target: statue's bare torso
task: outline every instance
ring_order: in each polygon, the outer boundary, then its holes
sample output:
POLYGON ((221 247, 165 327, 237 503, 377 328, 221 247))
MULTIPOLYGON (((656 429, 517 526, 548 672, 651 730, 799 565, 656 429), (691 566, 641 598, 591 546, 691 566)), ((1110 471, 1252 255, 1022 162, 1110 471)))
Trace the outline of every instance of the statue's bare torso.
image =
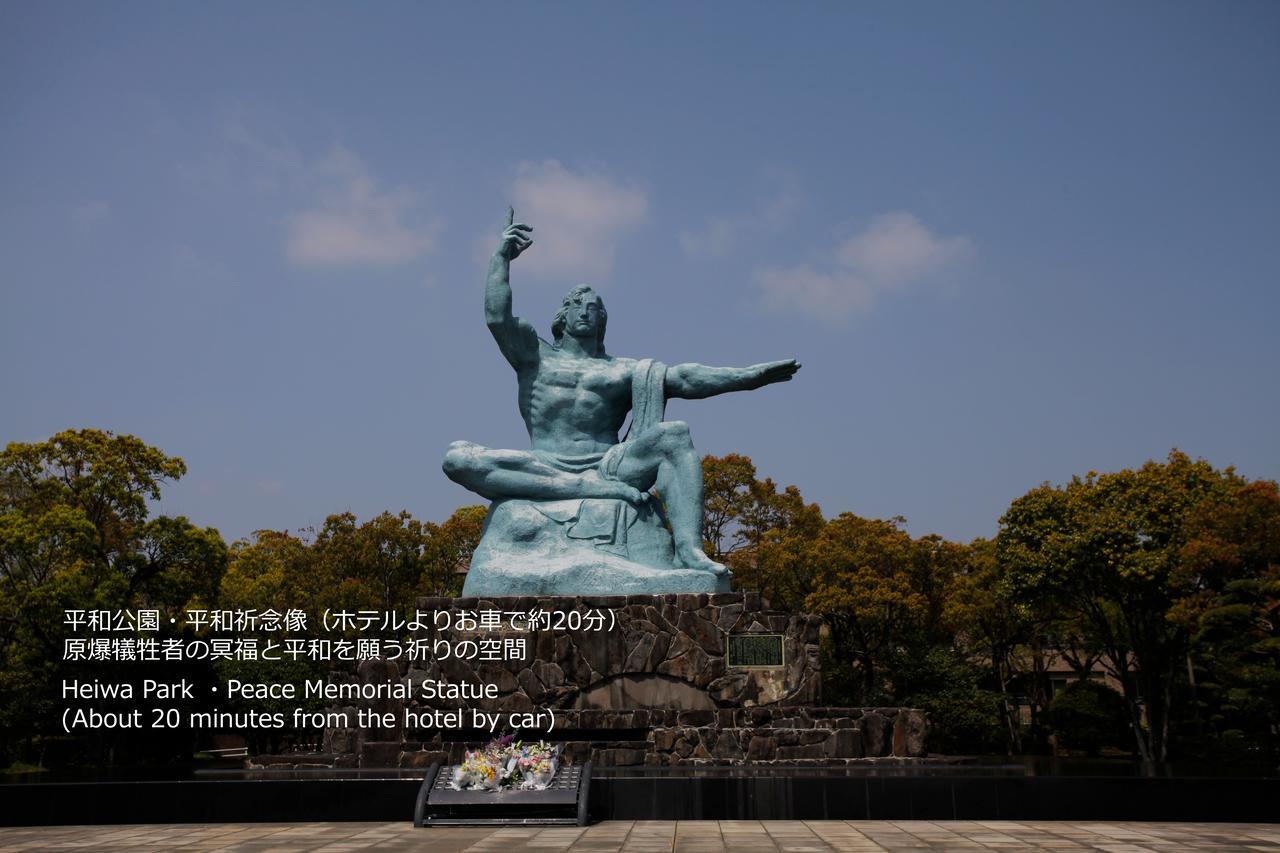
POLYGON ((529 433, 533 449, 568 455, 583 455, 603 452, 618 443, 620 430, 631 407, 632 377, 636 360, 606 356, 585 358, 565 353, 545 341, 539 341, 538 356, 534 362, 517 370, 519 389, 519 408, 529 433))

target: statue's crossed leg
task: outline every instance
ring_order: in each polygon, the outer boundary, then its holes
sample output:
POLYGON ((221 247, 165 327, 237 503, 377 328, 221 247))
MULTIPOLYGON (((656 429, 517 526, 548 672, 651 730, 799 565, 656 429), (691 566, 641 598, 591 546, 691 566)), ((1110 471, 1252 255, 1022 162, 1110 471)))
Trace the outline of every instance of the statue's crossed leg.
POLYGON ((640 489, 620 481, 605 478, 594 465, 603 457, 598 455, 589 467, 556 462, 551 455, 532 451, 493 449, 465 441, 455 441, 450 446, 443 465, 445 473, 454 481, 490 500, 521 498, 536 500, 550 500, 582 498, 609 498, 626 500, 634 504, 641 503, 648 498, 640 489))
POLYGON ((707 557, 701 547, 703 488, 701 463, 691 441, 687 424, 681 421, 663 421, 598 457, 557 457, 546 452, 491 449, 468 442, 453 442, 445 456, 444 471, 452 480, 489 499, 520 498, 543 500, 579 498, 616 498, 639 504, 649 497, 647 491, 656 484, 672 528, 676 566, 725 574, 726 568, 707 557))

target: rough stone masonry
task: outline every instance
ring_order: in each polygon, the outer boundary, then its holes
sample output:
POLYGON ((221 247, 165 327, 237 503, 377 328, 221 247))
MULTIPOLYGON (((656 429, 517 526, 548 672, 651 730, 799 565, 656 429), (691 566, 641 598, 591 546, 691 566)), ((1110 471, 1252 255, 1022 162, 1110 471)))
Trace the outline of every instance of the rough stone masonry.
MULTIPOLYGON (((772 611, 756 592, 589 597, 419 599, 419 611, 561 611, 591 609, 612 613, 613 629, 518 632, 528 640, 528 657, 519 661, 485 662, 451 659, 412 669, 384 660, 364 661, 355 674, 333 676, 372 684, 392 680, 495 684, 493 699, 431 701, 380 699, 339 708, 348 725, 327 730, 323 754, 254 758, 251 764, 357 767, 420 767, 437 761, 458 762, 466 745, 487 738, 487 733, 459 730, 362 729, 355 725, 357 710, 371 708, 403 720, 405 707, 477 707, 496 712, 553 708, 555 723, 552 739, 566 743, 566 755, 573 760, 593 759, 598 766, 772 763, 824 764, 875 763, 917 760, 926 754, 926 717, 920 710, 892 708, 833 708, 820 705, 819 616, 772 611), (732 666, 725 651, 728 637, 739 634, 781 636, 782 666, 747 668, 732 666)), ((474 633, 428 628, 424 638, 457 640, 474 633)))

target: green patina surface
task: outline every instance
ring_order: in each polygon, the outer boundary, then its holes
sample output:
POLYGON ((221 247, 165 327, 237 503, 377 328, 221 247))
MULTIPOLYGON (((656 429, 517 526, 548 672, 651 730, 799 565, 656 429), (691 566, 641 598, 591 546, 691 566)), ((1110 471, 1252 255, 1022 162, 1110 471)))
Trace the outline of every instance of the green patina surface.
POLYGON ((685 422, 663 420, 667 398, 696 399, 790 380, 800 366, 794 359, 737 368, 685 363, 669 367, 655 360, 618 357, 608 354, 604 345, 608 316, 601 297, 584 284, 570 290, 552 320, 550 341, 539 337, 532 325, 513 314, 510 266, 532 243, 532 227, 515 221, 512 210, 490 265, 484 299, 486 324, 500 350, 517 374, 519 407, 532 442, 529 450, 492 449, 462 440, 451 444, 442 467, 451 479, 494 502, 464 586, 464 595, 565 595, 728 591, 728 571, 702 552, 703 490, 701 464, 685 422), (633 416, 628 432, 620 434, 628 413, 633 416))

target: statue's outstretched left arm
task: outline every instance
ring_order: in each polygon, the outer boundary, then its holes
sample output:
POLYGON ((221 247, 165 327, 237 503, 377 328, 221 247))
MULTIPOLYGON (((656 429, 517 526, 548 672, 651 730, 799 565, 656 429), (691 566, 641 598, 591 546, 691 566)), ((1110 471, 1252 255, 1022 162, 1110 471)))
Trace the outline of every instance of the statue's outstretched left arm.
POLYGON ((703 398, 734 391, 749 390, 778 382, 789 381, 802 366, 794 359, 759 364, 743 368, 726 368, 710 367, 694 363, 676 365, 667 370, 665 388, 668 397, 694 399, 703 398))

